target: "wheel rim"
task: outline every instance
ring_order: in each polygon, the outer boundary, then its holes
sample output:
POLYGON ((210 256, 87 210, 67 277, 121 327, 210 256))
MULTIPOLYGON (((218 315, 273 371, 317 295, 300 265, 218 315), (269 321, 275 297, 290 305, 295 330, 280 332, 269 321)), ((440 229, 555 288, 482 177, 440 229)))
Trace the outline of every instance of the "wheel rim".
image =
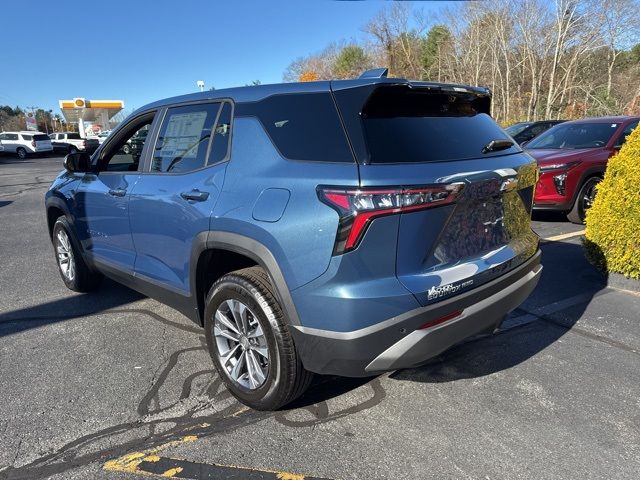
POLYGON ((72 281, 75 277, 75 264, 69 238, 67 234, 64 230, 59 230, 56 236, 56 250, 59 267, 63 275, 67 280, 72 281))
POLYGON ((228 377, 235 383, 251 391, 260 388, 266 381, 269 370, 269 355, 266 337, 254 312, 242 302, 234 299, 227 299, 215 311, 213 332, 216 343, 218 359, 228 377))
POLYGON ((595 201, 597 183, 598 185, 599 181, 592 181, 587 187, 584 194, 582 199, 583 209, 586 212, 593 204, 594 199, 595 201))
POLYGON ((19 149, 18 152, 18 157, 22 159, 24 159, 26 156, 26 154, 24 150, 23 149, 19 149))

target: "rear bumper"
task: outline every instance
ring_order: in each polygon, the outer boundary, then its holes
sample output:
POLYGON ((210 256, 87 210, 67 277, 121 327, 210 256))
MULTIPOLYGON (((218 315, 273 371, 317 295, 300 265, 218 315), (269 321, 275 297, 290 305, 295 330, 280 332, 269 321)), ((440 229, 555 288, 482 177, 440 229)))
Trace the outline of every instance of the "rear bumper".
POLYGON ((316 373, 356 377, 371 375, 385 371, 415 366, 469 337, 484 332, 492 333, 508 313, 520 305, 537 285, 542 269, 539 250, 531 259, 506 274, 477 288, 428 306, 419 308, 359 330, 348 332, 335 332, 299 326, 290 327, 305 368, 316 373), (426 323, 459 310, 464 310, 460 316, 429 329, 418 329, 426 323))

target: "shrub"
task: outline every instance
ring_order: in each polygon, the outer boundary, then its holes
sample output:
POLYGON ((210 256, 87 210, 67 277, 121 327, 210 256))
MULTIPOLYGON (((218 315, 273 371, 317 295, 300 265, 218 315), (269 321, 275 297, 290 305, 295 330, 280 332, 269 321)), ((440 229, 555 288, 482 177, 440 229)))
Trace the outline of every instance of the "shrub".
POLYGON ((618 153, 609 160, 603 181, 597 186, 597 194, 592 207, 586 212, 586 235, 585 246, 588 258, 603 271, 620 273, 630 278, 640 279, 640 128, 636 128, 627 138, 626 143, 618 153))

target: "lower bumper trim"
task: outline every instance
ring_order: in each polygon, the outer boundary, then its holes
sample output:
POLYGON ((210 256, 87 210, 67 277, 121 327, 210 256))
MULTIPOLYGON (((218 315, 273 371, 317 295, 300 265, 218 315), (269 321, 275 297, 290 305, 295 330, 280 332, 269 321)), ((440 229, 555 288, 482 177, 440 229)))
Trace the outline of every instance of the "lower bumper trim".
POLYGON ((354 377, 368 376, 385 371, 415 366, 438 354, 469 337, 484 332, 493 332, 508 313, 518 307, 534 289, 541 275, 540 250, 534 256, 518 267, 502 276, 472 290, 434 304, 419 308, 372 326, 354 332, 335 332, 297 326, 290 327, 298 351, 306 369, 318 373, 354 377), (461 316, 440 325, 423 330, 419 328, 429 322, 458 310, 464 310, 461 316))

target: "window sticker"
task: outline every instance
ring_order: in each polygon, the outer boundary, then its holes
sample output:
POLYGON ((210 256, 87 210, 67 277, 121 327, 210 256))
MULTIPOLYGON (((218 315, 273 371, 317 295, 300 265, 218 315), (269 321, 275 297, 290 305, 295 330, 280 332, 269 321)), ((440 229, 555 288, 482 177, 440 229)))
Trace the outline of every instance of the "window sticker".
POLYGON ((207 115, 206 111, 178 114, 173 114, 168 122, 163 139, 162 147, 159 156, 164 157, 173 157, 180 156, 184 159, 196 157, 201 135, 207 115))

